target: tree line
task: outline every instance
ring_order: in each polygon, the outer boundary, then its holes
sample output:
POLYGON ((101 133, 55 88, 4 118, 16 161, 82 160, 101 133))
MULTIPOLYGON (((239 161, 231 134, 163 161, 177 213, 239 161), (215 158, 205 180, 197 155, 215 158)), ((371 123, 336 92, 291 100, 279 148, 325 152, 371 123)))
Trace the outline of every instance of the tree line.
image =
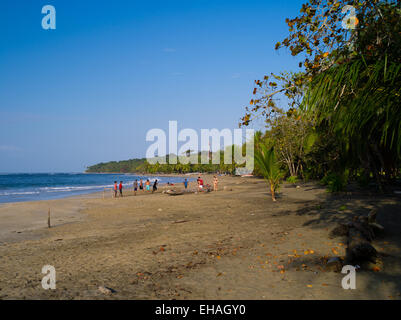
POLYGON ((284 72, 266 75, 262 80, 256 80, 252 99, 240 124, 247 127, 256 119, 263 119, 266 127, 264 132, 259 132, 257 154, 259 159, 258 170, 266 177, 271 176, 266 168, 278 167, 291 179, 319 179, 333 191, 343 190, 351 180, 362 185, 375 185, 381 192, 400 178, 401 158, 401 42, 401 16, 400 1, 363 0, 359 1, 333 0, 311 0, 302 5, 299 17, 285 19, 289 30, 288 36, 276 45, 276 49, 287 48, 292 56, 299 58, 299 72, 284 72), (268 155, 273 152, 276 163, 268 155), (347 14, 347 10, 352 10, 353 15, 347 14))
POLYGON ((177 173, 182 174, 198 172, 207 173, 217 173, 234 174, 237 167, 240 167, 233 160, 233 164, 224 164, 224 152, 220 150, 220 164, 212 164, 212 160, 207 164, 201 164, 202 152, 199 152, 194 156, 198 156, 197 163, 184 163, 180 162, 180 156, 176 164, 170 164, 169 161, 170 156, 166 155, 166 164, 159 163, 153 164, 149 163, 146 158, 120 161, 114 161, 96 164, 88 167, 86 171, 88 173, 142 173, 155 174, 162 173, 166 174, 173 173, 177 173))

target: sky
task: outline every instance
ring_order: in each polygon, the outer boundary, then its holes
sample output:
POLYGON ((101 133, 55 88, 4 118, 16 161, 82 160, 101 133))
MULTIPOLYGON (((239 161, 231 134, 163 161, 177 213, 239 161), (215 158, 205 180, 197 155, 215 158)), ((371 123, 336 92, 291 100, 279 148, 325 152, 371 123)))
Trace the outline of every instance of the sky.
POLYGON ((169 120, 177 121, 179 130, 184 128, 201 129, 236 129, 252 96, 254 81, 271 72, 297 70, 298 61, 285 50, 274 51, 275 43, 285 38, 288 33, 284 18, 297 16, 303 1, 215 0, 112 1, 44 0, 1 0, 0 12, 0 172, 83 172, 87 166, 101 162, 143 157, 151 143, 145 140, 147 131, 154 128, 167 129, 169 120), (43 5, 52 5, 56 10, 56 30, 42 29, 43 5))

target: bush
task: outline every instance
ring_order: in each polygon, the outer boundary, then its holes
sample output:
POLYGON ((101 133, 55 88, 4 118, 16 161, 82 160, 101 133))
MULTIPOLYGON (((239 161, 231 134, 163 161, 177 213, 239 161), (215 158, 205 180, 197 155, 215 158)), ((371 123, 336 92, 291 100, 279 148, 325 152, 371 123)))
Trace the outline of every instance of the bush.
POLYGON ((343 191, 345 188, 347 184, 348 177, 347 173, 345 173, 341 175, 333 173, 328 173, 321 181, 322 184, 327 186, 327 190, 330 192, 336 192, 343 191))
POLYGON ((367 187, 369 185, 370 179, 369 175, 366 175, 364 171, 362 170, 356 174, 356 180, 359 186, 362 187, 367 187))
POLYGON ((286 181, 290 183, 293 183, 294 184, 298 182, 298 180, 297 176, 291 176, 287 178, 286 181))

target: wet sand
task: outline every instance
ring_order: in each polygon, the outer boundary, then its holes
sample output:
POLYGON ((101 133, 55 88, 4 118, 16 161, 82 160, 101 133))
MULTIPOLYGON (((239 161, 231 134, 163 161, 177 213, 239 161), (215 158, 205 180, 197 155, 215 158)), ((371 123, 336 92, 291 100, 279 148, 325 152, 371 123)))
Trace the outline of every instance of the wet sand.
MULTIPOLYGON (((321 187, 313 183, 303 184, 298 188, 292 185, 282 185, 277 203, 272 203, 265 181, 255 178, 221 177, 218 192, 171 196, 161 193, 163 187, 154 194, 139 193, 135 196, 128 192, 126 197, 114 199, 108 194, 103 200, 101 193, 65 199, 0 205, 0 299, 401 299, 400 198, 368 195, 330 195, 321 187), (366 214, 373 208, 378 208, 378 220, 386 229, 385 237, 376 240, 372 243, 383 256, 384 266, 380 272, 362 271, 357 273, 357 290, 344 290, 341 285, 343 274, 323 270, 322 258, 345 254, 345 238, 329 239, 328 234, 338 221, 345 221, 355 214, 366 214), (55 266, 57 286, 56 290, 44 290, 41 285, 43 265, 55 266), (100 285, 116 290, 110 295, 105 295, 97 289, 100 285), (51 208, 52 228, 47 229, 47 210, 51 208)), ((203 176, 206 182, 212 184, 212 176, 203 176)), ((196 188, 192 182, 190 188, 196 188)))

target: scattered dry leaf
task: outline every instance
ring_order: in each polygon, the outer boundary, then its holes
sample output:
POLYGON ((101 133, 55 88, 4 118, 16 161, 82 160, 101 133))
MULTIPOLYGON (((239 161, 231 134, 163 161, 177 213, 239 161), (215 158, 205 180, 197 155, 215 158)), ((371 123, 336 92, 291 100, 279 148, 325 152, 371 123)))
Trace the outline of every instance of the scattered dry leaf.
POLYGON ((379 272, 381 270, 380 267, 376 266, 375 266, 371 269, 375 272, 379 272))

